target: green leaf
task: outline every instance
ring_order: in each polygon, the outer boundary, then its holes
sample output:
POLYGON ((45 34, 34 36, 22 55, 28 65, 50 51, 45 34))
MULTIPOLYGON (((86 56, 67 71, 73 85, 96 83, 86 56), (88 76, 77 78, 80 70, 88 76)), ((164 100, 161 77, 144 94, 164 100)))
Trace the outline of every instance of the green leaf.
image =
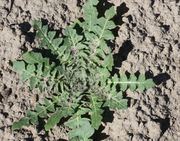
POLYGON ((21 118, 18 122, 14 122, 12 126, 12 130, 15 130, 20 129, 24 126, 29 126, 29 118, 25 117, 23 118, 21 118))
POLYGON ((24 81, 28 80, 29 79, 33 76, 34 76, 35 66, 30 64, 30 65, 27 66, 26 71, 25 69, 21 75, 21 79, 24 81))
POLYGON ((105 17, 108 19, 110 19, 114 17, 116 13, 115 14, 115 10, 114 7, 112 7, 108 9, 105 13, 105 17))
POLYGON ((103 66, 109 68, 107 69, 112 70, 112 66, 114 65, 113 58, 112 54, 109 55, 104 59, 103 66))
POLYGON ((92 5, 94 5, 94 6, 98 4, 99 2, 99 0, 88 0, 91 1, 92 5))
POLYGON ((34 76, 35 77, 31 77, 30 80, 30 88, 32 91, 35 87, 36 89, 37 83, 38 85, 39 79, 38 78, 34 76))
POLYGON ((33 76, 34 76, 35 66, 30 64, 31 65, 27 65, 27 67, 25 67, 25 63, 22 61, 17 61, 13 63, 13 68, 16 72, 20 73, 21 77, 21 80, 24 81, 28 80, 29 79, 33 76))
POLYGON ((119 80, 118 75, 116 73, 112 78, 112 83, 117 84, 118 84, 119 80))
POLYGON ((48 33, 48 37, 51 42, 54 38, 56 34, 56 32, 54 31, 49 31, 48 33))
POLYGON ((64 33, 66 37, 67 35, 68 39, 70 37, 74 38, 76 35, 76 30, 74 29, 70 26, 69 26, 65 29, 64 33))
POLYGON ((48 48, 55 54, 59 56, 62 56, 58 54, 62 52, 60 52, 57 50, 60 48, 58 48, 61 43, 62 43, 62 39, 58 38, 56 39, 52 39, 55 37, 56 33, 57 32, 51 31, 48 32, 48 27, 47 25, 41 26, 40 26, 39 22, 38 25, 35 21, 35 26, 34 24, 36 31, 37 29, 37 35, 40 39, 41 43, 39 43, 43 46, 46 46, 48 48))
POLYGON ((80 52, 80 50, 84 50, 82 51, 83 53, 85 49, 89 49, 88 48, 85 44, 79 43, 77 44, 77 48, 80 52))
POLYGON ((21 76, 21 80, 24 81, 25 81, 31 78, 32 76, 32 74, 27 71, 24 71, 23 75, 22 73, 21 76))
POLYGON ((70 139, 75 137, 79 137, 83 139, 87 139, 93 135, 94 131, 94 130, 91 126, 89 122, 89 119, 85 118, 77 117, 75 119, 71 119, 66 122, 65 125, 71 128, 73 128, 73 130, 70 130, 68 134, 69 134, 70 139))
POLYGON ((102 106, 107 107, 107 106, 113 109, 117 109, 115 108, 119 109, 123 109, 127 108, 128 100, 127 99, 123 99, 123 95, 122 92, 116 93, 115 92, 115 91, 111 93, 109 97, 110 97, 104 104, 104 105, 102 106))
POLYGON ((85 21, 84 26, 82 26, 85 30, 90 31, 92 31, 92 29, 96 23, 98 14, 97 10, 93 5, 97 3, 92 1, 94 0, 90 0, 88 1, 87 1, 83 7, 84 13, 84 19, 85 21))
POLYGON ((25 69, 25 65, 24 61, 17 61, 13 62, 13 70, 14 70, 19 73, 23 73, 23 72, 25 69))
POLYGON ((96 51, 97 55, 102 58, 106 58, 106 56, 104 52, 101 48, 97 48, 96 51))
POLYGON ((101 115, 103 111, 101 108, 102 104, 102 102, 98 102, 98 98, 93 96, 92 95, 90 101, 91 99, 91 105, 90 106, 91 110, 90 115, 91 115, 91 119, 92 127, 96 129, 97 131, 98 129, 101 124, 102 119, 102 115, 101 115))
POLYGON ((59 108, 56 112, 49 117, 45 125, 45 130, 48 131, 51 129, 60 122, 61 118, 65 115, 63 115, 63 111, 60 109, 59 108))
POLYGON ((74 29, 70 27, 68 27, 65 31, 65 35, 70 37, 68 38, 69 40, 69 41, 73 47, 75 47, 77 43, 81 41, 83 38, 83 36, 77 34, 75 29, 74 29))
POLYGON ((37 29, 42 28, 42 22, 38 20, 35 20, 33 23, 33 28, 34 26, 35 30, 39 30, 37 29))
POLYGON ((97 20, 97 24, 102 28, 104 28, 105 24, 108 22, 106 18, 102 17, 97 20))
MULTIPOLYGON (((48 25, 43 25, 45 26, 42 26, 41 32, 42 30, 43 34, 47 35, 48 31, 48 25)), ((44 41, 45 41, 45 40, 44 39, 44 41)))
POLYGON ((106 25, 106 29, 110 29, 109 30, 116 28, 116 26, 114 22, 112 21, 108 21, 106 25))
POLYGON ((140 91, 144 91, 146 89, 153 87, 155 84, 152 79, 147 79, 146 80, 145 75, 141 74, 140 76, 139 74, 138 80, 134 74, 131 74, 129 80, 125 74, 121 74, 120 77, 119 81, 117 75, 112 78, 112 82, 108 82, 111 83, 112 83, 116 85, 119 85, 121 89, 121 91, 123 91, 127 90, 127 89, 129 85, 130 90, 135 91, 133 90, 139 89, 140 91))
POLYGON ((102 32, 102 28, 100 26, 96 25, 97 26, 94 26, 92 30, 93 30, 93 32, 100 36, 102 32))
POLYGON ((44 102, 44 106, 48 107, 46 109, 51 112, 54 112, 55 110, 54 103, 50 100, 46 98, 45 98, 44 102))
POLYGON ((92 55, 91 57, 90 55, 90 58, 94 63, 98 65, 99 63, 100 61, 101 63, 101 59, 97 56, 92 55))
POLYGON ((44 64, 39 64, 38 63, 36 72, 38 76, 41 76, 43 74, 43 70, 44 64))
POLYGON ((66 54, 62 56, 64 57, 61 58, 62 63, 63 62, 69 61, 67 60, 70 58, 71 52, 69 48, 68 50, 66 50, 64 54, 66 54))
POLYGON ((52 43, 55 47, 55 48, 59 49, 58 48, 62 42, 63 40, 60 38, 55 38, 57 39, 53 39, 52 42, 52 43))
POLYGON ((76 45, 79 41, 80 42, 83 38, 83 36, 76 35, 75 40, 76 45))
POLYGON ((145 81, 145 85, 146 89, 147 89, 151 88, 155 86, 155 84, 153 80, 154 79, 148 79, 145 81))
POLYGON ((99 68, 98 71, 98 76, 101 78, 98 78, 102 81, 100 82, 106 85, 106 81, 108 77, 109 79, 110 74, 109 70, 106 68, 99 68))
POLYGON ((144 84, 146 79, 145 80, 145 75, 140 74, 138 78, 138 82, 141 82, 138 84, 138 88, 140 91, 144 91, 145 89, 145 88, 144 84))
POLYGON ((114 39, 114 36, 112 32, 107 30, 105 32, 104 30, 103 38, 107 40, 111 40, 114 39))
POLYGON ((144 82, 146 79, 145 80, 145 75, 141 74, 140 74, 138 78, 139 83, 140 82, 144 82))
POLYGON ((93 40, 98 37, 93 33, 87 32, 86 32, 84 33, 87 40, 93 40))
POLYGON ((48 117, 47 116, 47 111, 45 107, 40 105, 37 105, 35 109, 36 112, 38 113, 39 117, 44 118, 48 117))
POLYGON ((65 108, 61 108, 59 109, 53 114, 49 117, 45 125, 45 130, 48 131, 54 127, 54 126, 58 124, 63 117, 66 118, 66 117, 71 115, 73 113, 72 109, 64 107, 65 108))
POLYGON ((129 87, 131 91, 135 91, 136 89, 136 81, 137 79, 135 75, 133 74, 131 74, 130 77, 129 81, 131 82, 130 86, 129 87))
POLYGON ((80 122, 84 124, 79 128, 78 129, 69 131, 69 133, 68 133, 70 138, 77 137, 82 137, 83 140, 86 140, 93 135, 94 131, 94 130, 91 126, 89 122, 80 122))
POLYGON ((115 108, 120 109, 125 109, 129 106, 127 106, 128 100, 124 99, 119 100, 113 99, 109 100, 107 100, 104 104, 104 105, 102 106, 107 107, 107 106, 113 109, 117 109, 115 108))
POLYGON ((59 70, 55 69, 51 72, 51 78, 52 80, 56 78, 56 74, 57 76, 58 74, 57 75, 58 71, 59 70))
POLYGON ((32 73, 36 70, 35 65, 31 64, 27 65, 27 68, 26 68, 29 73, 32 73))
POLYGON ((100 47, 105 53, 106 54, 110 54, 111 52, 111 48, 107 46, 106 42, 105 41, 101 41, 100 43, 100 47))
POLYGON ((25 61, 30 64, 41 63, 43 62, 43 58, 41 54, 39 53, 32 52, 28 52, 24 54, 22 55, 24 56, 22 56, 24 60, 25 61))
POLYGON ((98 13, 96 8, 93 6, 98 2, 93 2, 93 0, 90 0, 86 2, 83 7, 84 13, 84 17, 85 21, 86 21, 90 22, 88 21, 94 19, 93 18, 93 17, 97 17, 98 13), (89 20, 88 19, 89 16, 89 20))
POLYGON ((63 46, 65 45, 61 46, 58 50, 58 55, 59 57, 63 56, 64 53, 67 48, 67 46, 63 46))
POLYGON ((102 117, 99 113, 95 112, 92 112, 91 118, 92 122, 91 120, 93 128, 96 128, 94 129, 98 130, 101 124, 102 118, 102 117))
POLYGON ((28 111, 27 113, 27 117, 28 117, 31 124, 37 124, 38 122, 38 114, 37 113, 32 111, 28 111))
POLYGON ((74 115, 64 124, 67 126, 72 129, 80 126, 81 122, 83 122, 85 120, 86 121, 87 119, 89 123, 89 119, 85 118, 83 118, 82 120, 81 115, 83 115, 87 114, 90 110, 89 108, 84 108, 80 107, 76 113, 74 113, 74 115))

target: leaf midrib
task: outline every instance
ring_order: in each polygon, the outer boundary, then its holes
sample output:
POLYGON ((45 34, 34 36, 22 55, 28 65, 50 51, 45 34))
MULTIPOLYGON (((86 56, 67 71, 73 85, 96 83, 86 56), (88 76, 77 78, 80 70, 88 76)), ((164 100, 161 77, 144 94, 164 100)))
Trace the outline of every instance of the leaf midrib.
POLYGON ((40 34, 43 35, 44 38, 42 39, 45 39, 48 43, 54 50, 55 51, 57 51, 59 57, 60 52, 58 50, 52 43, 49 39, 47 35, 43 32, 41 27, 37 24, 37 28, 39 28, 37 30, 42 33, 40 34))

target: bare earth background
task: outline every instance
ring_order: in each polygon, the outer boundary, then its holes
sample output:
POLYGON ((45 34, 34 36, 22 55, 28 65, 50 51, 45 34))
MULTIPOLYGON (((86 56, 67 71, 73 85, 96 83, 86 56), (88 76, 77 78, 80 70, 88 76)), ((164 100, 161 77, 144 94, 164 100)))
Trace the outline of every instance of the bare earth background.
MULTIPOLYGON (((118 16, 114 19, 120 28, 116 31, 117 36, 114 43, 115 51, 114 51, 117 64, 121 71, 126 71, 134 73, 138 71, 142 73, 146 72, 150 77, 153 72, 158 86, 143 93, 132 93, 127 90, 127 96, 129 100, 130 107, 126 110, 120 111, 112 111, 104 114, 107 122, 101 130, 103 134, 95 136, 93 140, 98 141, 102 140, 107 141, 180 141, 180 3, 178 0, 174 1, 162 0, 108 0, 109 4, 105 4, 106 8, 110 4, 114 4, 117 8, 118 16)), ((42 140, 47 141, 63 141, 67 140, 66 129, 62 126, 56 127, 47 134, 43 130, 37 131, 32 127, 26 128, 18 132, 16 131, 12 132, 10 127, 12 123, 24 115, 26 110, 34 107, 37 99, 42 99, 44 95, 29 91, 27 85, 19 81, 17 74, 12 71, 11 62, 22 56, 23 51, 31 49, 38 44, 34 41, 34 32, 30 24, 35 19, 46 19, 57 29, 63 29, 69 23, 82 15, 82 6, 84 1, 80 0, 0 0, 0 141, 38 141, 42 140)))

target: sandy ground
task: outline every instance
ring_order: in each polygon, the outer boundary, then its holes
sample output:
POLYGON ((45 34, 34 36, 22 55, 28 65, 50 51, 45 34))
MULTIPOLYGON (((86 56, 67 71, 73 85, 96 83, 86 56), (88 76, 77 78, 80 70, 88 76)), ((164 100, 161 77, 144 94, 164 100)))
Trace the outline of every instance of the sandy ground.
MULTIPOLYGON (((120 111, 110 111, 105 113, 105 124, 100 131, 102 131, 100 135, 98 132, 94 139, 96 141, 104 140, 105 141, 180 141, 180 4, 179 0, 110 0, 105 2, 106 7, 112 4, 116 6, 118 15, 114 19, 119 26, 116 32, 117 36, 114 44, 115 50, 116 66, 120 67, 120 71, 126 71, 134 73, 138 72, 145 73, 149 76, 153 76, 157 86, 143 93, 133 93, 127 90, 127 95, 130 107, 126 110, 120 111)), ((62 126, 58 126, 48 133, 46 133, 42 130, 38 131, 32 127, 26 128, 18 132, 16 131, 12 132, 10 127, 12 123, 24 115, 25 111, 35 106, 37 96, 37 92, 30 92, 28 87, 18 79, 18 75, 12 71, 11 62, 20 57, 24 51, 28 50, 36 46, 36 42, 34 42, 34 33, 30 24, 35 19, 42 19, 50 21, 54 25, 55 29, 63 29, 69 23, 82 15, 81 9, 84 1, 76 0, 0 0, 0 140, 3 141, 63 141, 67 140, 66 130, 62 126)), ((43 98, 43 94, 39 94, 39 98, 43 98)))

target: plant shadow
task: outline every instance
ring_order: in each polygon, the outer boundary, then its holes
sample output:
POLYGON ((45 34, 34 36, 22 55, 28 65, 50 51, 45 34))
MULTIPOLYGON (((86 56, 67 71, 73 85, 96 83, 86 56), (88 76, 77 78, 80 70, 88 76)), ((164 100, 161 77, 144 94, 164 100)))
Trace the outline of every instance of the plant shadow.
MULTIPOLYGON (((29 30, 33 27, 32 26, 29 22, 24 22, 22 23, 21 23, 18 25, 20 30, 25 37, 25 41, 30 43, 31 45, 35 40, 36 33, 34 30, 33 32, 29 30)), ((56 34, 55 38, 59 37, 60 33, 62 36, 62 28, 58 29, 59 30, 54 30, 54 28, 55 24, 51 22, 47 22, 49 21, 46 19, 41 18, 41 21, 43 25, 48 25, 48 29, 51 31, 52 30, 56 32, 56 34)))
POLYGON ((19 26, 20 31, 21 29, 22 35, 25 35, 25 40, 31 44, 34 42, 35 38, 35 32, 30 32, 31 26, 31 24, 27 22, 22 22, 24 23, 20 23, 19 26))
POLYGON ((120 70, 116 69, 116 68, 120 68, 122 64, 123 61, 127 60, 128 54, 133 50, 134 46, 131 41, 132 40, 127 40, 125 41, 124 42, 120 48, 118 52, 118 53, 113 55, 114 61, 114 65, 112 73, 115 74, 113 73, 118 73, 116 72, 120 70))

